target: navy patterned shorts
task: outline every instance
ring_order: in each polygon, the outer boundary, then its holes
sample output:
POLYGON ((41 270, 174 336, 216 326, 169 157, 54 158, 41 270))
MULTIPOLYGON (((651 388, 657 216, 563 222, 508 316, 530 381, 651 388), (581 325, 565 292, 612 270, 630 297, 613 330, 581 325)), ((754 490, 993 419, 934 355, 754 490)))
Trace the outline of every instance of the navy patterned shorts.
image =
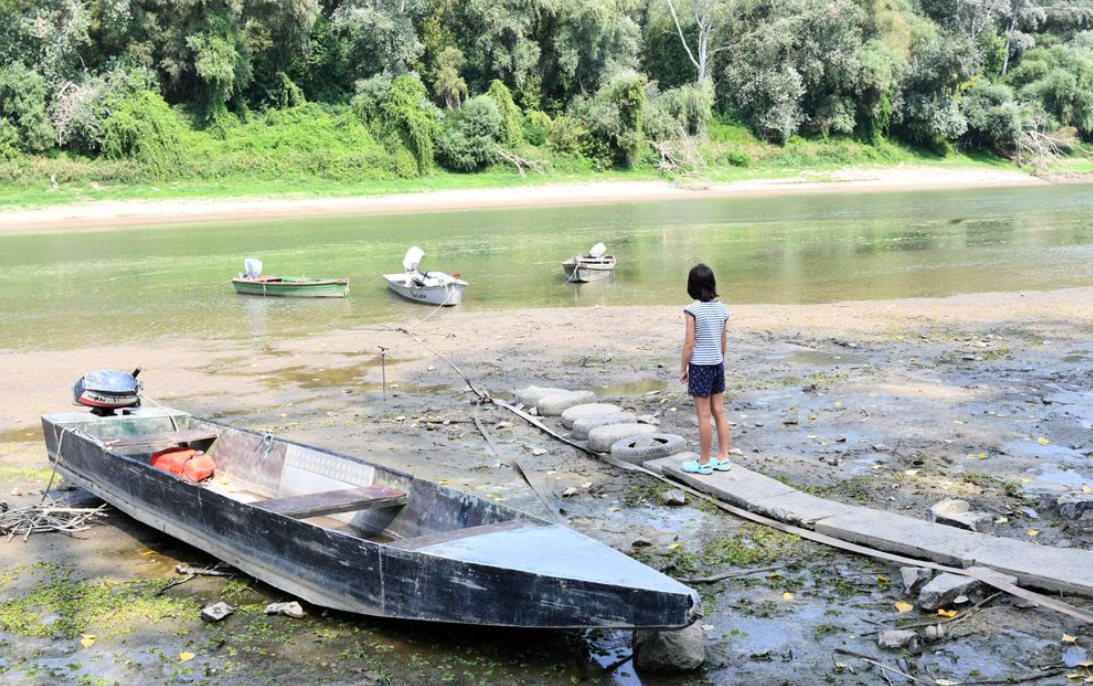
POLYGON ((725 375, 724 362, 716 365, 700 365, 688 364, 688 392, 691 396, 702 397, 708 397, 725 392, 725 375))

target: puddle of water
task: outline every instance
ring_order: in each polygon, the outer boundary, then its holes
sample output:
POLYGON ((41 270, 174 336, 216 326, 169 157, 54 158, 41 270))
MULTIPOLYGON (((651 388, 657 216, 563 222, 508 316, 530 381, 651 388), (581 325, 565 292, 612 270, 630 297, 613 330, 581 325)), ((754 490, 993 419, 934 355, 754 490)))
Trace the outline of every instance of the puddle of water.
POLYGON ((597 396, 602 398, 611 397, 633 396, 642 395, 656 391, 663 391, 669 389, 669 382, 661 380, 648 379, 650 380, 641 380, 617 384, 598 387, 592 389, 597 396))
POLYGON ((6 431, 0 432, 0 443, 12 443, 35 442, 40 441, 43 436, 41 425, 36 424, 18 428, 10 429, 6 431))
POLYGON ((1072 471, 1059 469, 1054 465, 1050 465, 1045 467, 1035 467, 1027 470, 1028 473, 1037 475, 1037 479, 1042 482, 1061 485, 1080 489, 1083 485, 1087 485, 1093 482, 1093 478, 1077 471, 1072 471))
POLYGON ((798 350, 781 359, 789 362, 806 365, 815 365, 832 366, 836 365, 861 363, 865 361, 863 356, 857 354, 835 353, 813 350, 798 350))

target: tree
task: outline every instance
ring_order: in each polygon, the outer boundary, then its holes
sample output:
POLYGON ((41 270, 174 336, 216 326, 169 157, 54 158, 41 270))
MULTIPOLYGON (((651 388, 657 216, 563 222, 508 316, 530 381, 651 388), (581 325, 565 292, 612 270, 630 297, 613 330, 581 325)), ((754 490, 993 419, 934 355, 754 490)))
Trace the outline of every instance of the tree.
POLYGON ((695 83, 700 83, 708 78, 712 58, 718 53, 728 49, 727 31, 737 4, 736 0, 666 0, 675 27, 682 45, 695 70, 695 83), (696 29, 695 46, 692 50, 676 7, 677 1, 686 9, 696 29))
POLYGON ((436 96, 442 100, 448 109, 458 108, 463 98, 468 92, 467 84, 459 72, 465 61, 464 55, 458 48, 450 46, 440 52, 436 59, 435 65, 432 73, 433 81, 433 90, 436 96))
POLYGON ((52 146, 54 133, 47 114, 47 85, 44 77, 21 63, 17 62, 0 68, 0 122, 7 125, 3 127, 7 132, 6 139, 14 129, 18 137, 14 146, 27 153, 41 152, 52 146))
POLYGON ((437 158, 443 166, 458 171, 474 171, 486 166, 497 160, 497 151, 502 131, 502 115, 495 101, 488 96, 482 95, 469 99, 459 111, 447 116, 444 126, 437 138, 437 158))
POLYGON ((424 0, 345 0, 332 12, 331 19, 332 25, 346 43, 346 61, 354 78, 362 78, 385 72, 397 75, 407 72, 421 55, 424 49, 418 38, 414 23, 424 10, 424 0))

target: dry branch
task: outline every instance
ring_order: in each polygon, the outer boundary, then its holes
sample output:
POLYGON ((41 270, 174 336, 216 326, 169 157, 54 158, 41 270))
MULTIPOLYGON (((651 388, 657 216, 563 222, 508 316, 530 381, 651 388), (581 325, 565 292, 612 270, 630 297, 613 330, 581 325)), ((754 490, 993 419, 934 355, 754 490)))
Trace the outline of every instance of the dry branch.
POLYGON ((32 533, 60 532, 70 535, 90 528, 89 524, 95 518, 105 515, 106 504, 93 508, 75 508, 38 504, 0 512, 0 535, 6 535, 9 541, 17 535, 22 536, 25 542, 32 533))
POLYGON ((497 145, 495 151, 501 159, 515 166, 522 178, 526 176, 525 168, 539 173, 543 173, 543 167, 537 162, 530 159, 521 157, 497 145))

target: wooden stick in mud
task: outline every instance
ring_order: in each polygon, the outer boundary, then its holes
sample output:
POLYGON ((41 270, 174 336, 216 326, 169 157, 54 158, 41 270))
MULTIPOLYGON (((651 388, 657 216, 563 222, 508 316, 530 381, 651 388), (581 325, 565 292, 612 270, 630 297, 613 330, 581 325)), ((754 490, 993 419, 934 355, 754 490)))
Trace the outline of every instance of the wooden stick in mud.
POLYGON ((927 684, 927 686, 936 686, 936 682, 930 681, 913 676, 893 667, 888 666, 882 663, 877 661, 870 656, 843 648, 834 648, 835 652, 860 659, 876 667, 900 676, 917 683, 927 684))
POLYGON ((757 573, 775 571, 784 567, 784 565, 776 565, 774 566, 730 571, 707 577, 688 578, 678 579, 681 583, 692 584, 706 584, 715 583, 723 580, 747 576, 757 573))
POLYGON ((561 523, 565 523, 565 518, 553 502, 533 481, 516 458, 507 459, 503 457, 491 437, 478 418, 476 406, 476 411, 473 417, 473 421, 495 457, 506 461, 524 480, 551 514, 554 519, 561 523))
POLYGON ((961 684, 965 685, 1012 684, 1026 683, 1060 675, 1067 671, 1069 668, 1055 668, 1044 672, 1028 674, 1022 677, 1009 677, 1002 679, 962 681, 961 684))
POLYGON ((1057 599, 1016 586, 1001 579, 995 574, 979 572, 978 570, 955 568, 924 560, 920 560, 878 550, 838 539, 778 521, 723 502, 682 483, 677 482, 641 466, 618 460, 606 454, 597 453, 558 434, 536 418, 503 401, 493 400, 494 404, 509 410, 549 435, 587 454, 625 471, 641 473, 689 493, 712 504, 722 510, 739 517, 802 538, 850 552, 903 565, 917 566, 969 577, 1001 591, 1089 624, 1093 624, 1093 613, 1057 599))

